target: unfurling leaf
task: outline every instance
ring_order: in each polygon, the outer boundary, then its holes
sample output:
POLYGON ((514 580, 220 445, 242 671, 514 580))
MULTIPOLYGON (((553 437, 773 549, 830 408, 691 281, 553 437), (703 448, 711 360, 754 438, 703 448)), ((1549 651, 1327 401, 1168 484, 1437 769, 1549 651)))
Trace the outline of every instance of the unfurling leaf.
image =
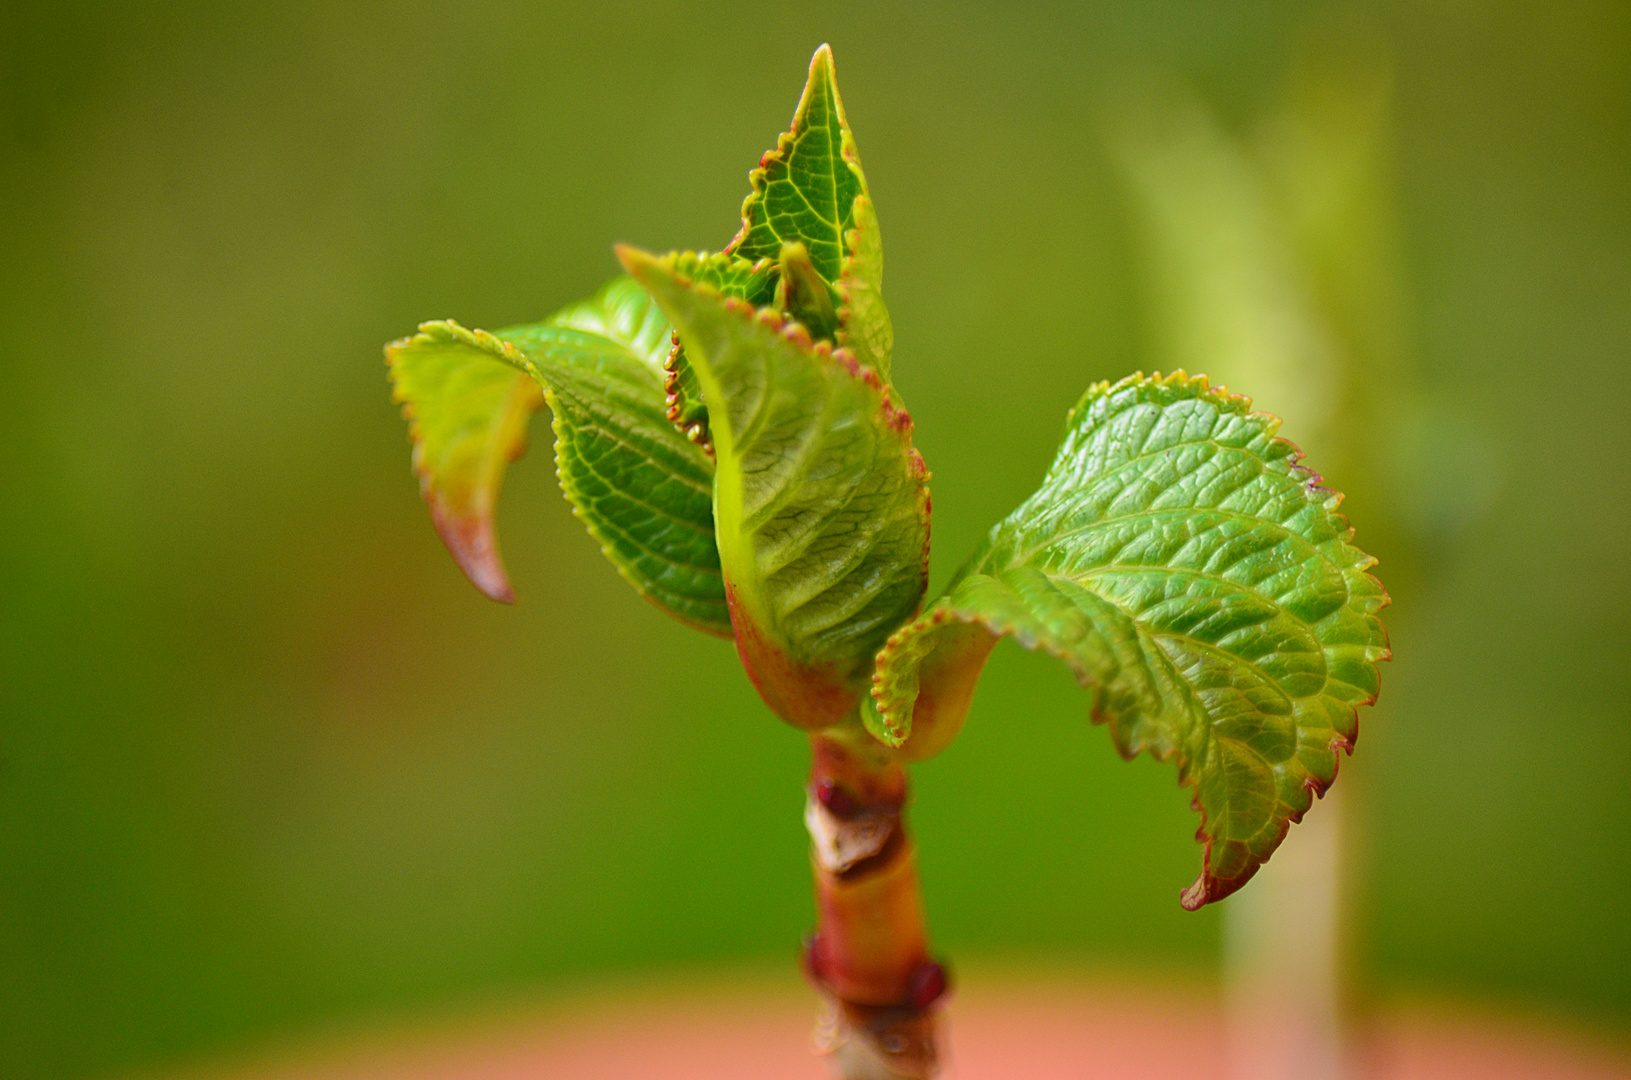
POLYGON ((618 256, 673 322, 709 410, 716 464, 714 499, 718 545, 739 653, 771 710, 800 727, 821 728, 842 720, 862 697, 876 648, 917 609, 925 587, 928 528, 927 470, 911 444, 909 419, 873 370, 860 365, 848 351, 814 341, 802 325, 696 282, 707 259, 690 255, 658 257, 621 247, 618 256))
MULTIPOLYGON (((830 48, 818 49, 790 129, 750 174, 751 192, 743 204, 741 229, 721 256, 693 256, 686 277, 756 307, 771 305, 804 325, 813 339, 848 347, 857 360, 888 381, 893 343, 892 326, 881 296, 882 248, 876 219, 836 86, 830 48)), ((681 344, 676 341, 667 365, 668 417, 694 441, 708 446, 708 413, 681 344)))
POLYGON ((546 322, 488 333, 445 322, 424 323, 417 335, 386 347, 397 393, 412 421, 416 460, 436 522, 457 559, 484 592, 507 600, 511 596, 492 542, 492 507, 503 468, 524 436, 526 416, 546 400, 552 411, 558 476, 565 495, 612 562, 643 596, 681 621, 714 634, 730 637, 730 624, 712 524, 711 493, 713 466, 705 450, 689 442, 667 419, 661 365, 669 350, 670 328, 646 293, 630 279, 620 278, 589 300, 564 310, 546 322), (465 533, 444 526, 445 507, 470 508, 455 525, 485 539, 485 547, 461 547, 465 533))
POLYGON ((1093 717, 1108 722, 1115 745, 1127 757, 1145 750, 1178 766, 1181 783, 1193 788, 1206 846, 1202 874, 1182 897, 1189 910, 1227 895, 1245 883, 1336 776, 1339 752, 1354 747, 1357 706, 1375 700, 1378 662, 1390 654, 1378 614, 1388 597, 1368 570, 1376 561, 1350 545, 1352 530, 1337 509, 1341 496, 1319 487, 1292 444, 1275 436, 1279 420, 1250 410, 1250 403, 1181 374, 1091 387, 1069 418, 1065 441, 1039 491, 997 526, 939 599, 890 639, 880 653, 866 720, 880 738, 911 751, 921 737, 934 750, 961 726, 981 665, 1002 635, 1059 657, 1093 694, 1093 717))

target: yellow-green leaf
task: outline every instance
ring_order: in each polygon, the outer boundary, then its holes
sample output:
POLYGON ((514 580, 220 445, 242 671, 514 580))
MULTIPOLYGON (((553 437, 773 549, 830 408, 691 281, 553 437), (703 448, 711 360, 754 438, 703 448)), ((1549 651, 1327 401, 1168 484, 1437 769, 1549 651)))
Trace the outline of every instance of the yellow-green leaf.
POLYGON ((415 338, 393 343, 386 350, 396 398, 403 406, 413 444, 413 465, 434 524, 459 566, 481 591, 497 601, 514 602, 514 592, 500 558, 494 528, 494 509, 507 465, 525 450, 529 417, 544 403, 543 389, 528 375, 475 349, 478 359, 472 363, 471 351, 415 338))

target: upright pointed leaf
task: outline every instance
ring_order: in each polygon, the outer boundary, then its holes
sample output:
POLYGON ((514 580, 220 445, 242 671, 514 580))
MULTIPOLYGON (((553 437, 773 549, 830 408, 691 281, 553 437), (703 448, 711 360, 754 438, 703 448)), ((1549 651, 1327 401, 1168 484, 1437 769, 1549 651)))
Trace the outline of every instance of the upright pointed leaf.
MULTIPOLYGON (((488 333, 446 322, 424 323, 418 335, 387 347, 398 394, 413 417, 421 447, 427 431, 459 430, 478 443, 485 428, 459 422, 475 395, 459 388, 513 386, 517 375, 539 390, 533 403, 547 401, 553 413, 557 471, 564 493, 612 562, 642 595, 680 620, 711 633, 730 636, 730 622, 712 526, 712 464, 705 451, 686 440, 667 419, 661 374, 670 336, 668 324, 640 286, 623 277, 589 300, 563 310, 548 322, 488 333)), ((432 491, 457 474, 430 470, 432 491)), ((491 535, 490 501, 485 522, 491 535)))
MULTIPOLYGON (((875 213, 836 82, 831 48, 823 44, 812 58, 808 78, 790 128, 750 174, 752 190, 742 206, 743 226, 726 251, 748 259, 780 259, 785 245, 801 243, 816 274, 834 291, 839 304, 836 344, 848 347, 859 363, 873 368, 887 382, 893 343, 892 326, 882 300, 882 246, 875 213)), ((812 336, 824 336, 815 327, 812 336)))
POLYGON ((845 252, 844 233, 853 227, 854 200, 867 190, 836 84, 830 47, 823 45, 812 58, 806 85, 796 109, 790 130, 779 137, 776 148, 767 152, 750 176, 753 190, 742 205, 743 228, 727 250, 745 259, 779 259, 784 242, 803 242, 817 271, 828 283, 838 280, 845 252))
POLYGON ((717 465, 713 495, 718 542, 739 653, 770 708, 794 724, 817 729, 840 721, 863 694, 874 651, 916 609, 925 588, 928 532, 927 472, 910 441, 910 420, 894 403, 875 373, 771 309, 754 310, 679 272, 694 256, 656 257, 621 247, 623 264, 649 290, 677 330, 710 410, 717 465))
POLYGON ((1379 613, 1388 597, 1368 570, 1376 561, 1351 546, 1352 531, 1337 510, 1340 499, 1298 463, 1297 449, 1276 435, 1277 419, 1250 411, 1250 403, 1180 374, 1093 386, 1072 413, 1064 443, 1040 490, 996 528, 942 596, 887 642, 878 659, 869 718, 880 738, 912 748, 916 724, 933 743, 960 724, 981 665, 1001 635, 1058 656, 1093 693, 1093 718, 1108 722, 1117 748, 1128 757, 1145 750, 1177 764, 1181 782, 1193 788, 1206 846, 1202 874, 1182 898, 1190 910, 1229 894, 1250 878, 1336 775, 1338 751, 1351 751, 1357 735, 1356 706, 1373 701, 1378 689, 1376 662, 1389 656, 1379 613))

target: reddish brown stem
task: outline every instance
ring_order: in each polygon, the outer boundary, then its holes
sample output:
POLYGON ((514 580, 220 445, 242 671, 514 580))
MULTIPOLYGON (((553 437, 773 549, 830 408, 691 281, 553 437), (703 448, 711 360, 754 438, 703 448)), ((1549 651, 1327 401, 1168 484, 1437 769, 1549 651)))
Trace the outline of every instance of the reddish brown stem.
POLYGON ((806 973, 828 999, 829 1015, 818 1032, 818 1041, 830 1055, 841 1080, 922 1080, 937 1073, 936 1012, 947 986, 944 968, 930 959, 923 919, 914 848, 902 816, 909 791, 904 765, 866 737, 829 732, 812 735, 813 763, 805 818, 812 837, 812 861, 819 923, 806 948, 806 973))

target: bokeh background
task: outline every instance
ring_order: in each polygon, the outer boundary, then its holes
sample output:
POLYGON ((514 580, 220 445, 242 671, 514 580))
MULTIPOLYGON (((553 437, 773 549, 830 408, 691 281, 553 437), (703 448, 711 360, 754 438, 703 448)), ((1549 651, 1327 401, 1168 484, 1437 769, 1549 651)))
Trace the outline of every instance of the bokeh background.
MULTIPOLYGON (((199 1061, 325 1030, 581 985, 789 962, 811 914, 800 814, 806 751, 753 697, 728 646, 672 624, 615 576, 557 494, 544 427, 509 479, 499 523, 520 605, 490 604, 460 577, 425 518, 379 348, 432 316, 488 328, 540 318, 615 273, 609 245, 717 248, 732 236, 748 170, 788 120, 811 50, 830 40, 886 238, 897 377, 935 477, 935 584, 1040 479, 1068 408, 1089 381, 1178 364, 1209 371, 1279 412, 1337 489, 1391 590, 1395 660, 1344 776, 1355 997, 1492 1003, 1631 1032, 1631 377, 1631 8, 1617 2, 846 4, 93 4, 12 0, 0 10, 0 895, 0 1076, 68 1080, 199 1061)), ((947 952, 1212 979, 1220 967, 1220 915, 1177 907, 1198 860, 1191 813, 1168 768, 1117 759, 1063 670, 1010 646, 998 650, 960 743, 919 770, 915 813, 933 930, 947 952)))

